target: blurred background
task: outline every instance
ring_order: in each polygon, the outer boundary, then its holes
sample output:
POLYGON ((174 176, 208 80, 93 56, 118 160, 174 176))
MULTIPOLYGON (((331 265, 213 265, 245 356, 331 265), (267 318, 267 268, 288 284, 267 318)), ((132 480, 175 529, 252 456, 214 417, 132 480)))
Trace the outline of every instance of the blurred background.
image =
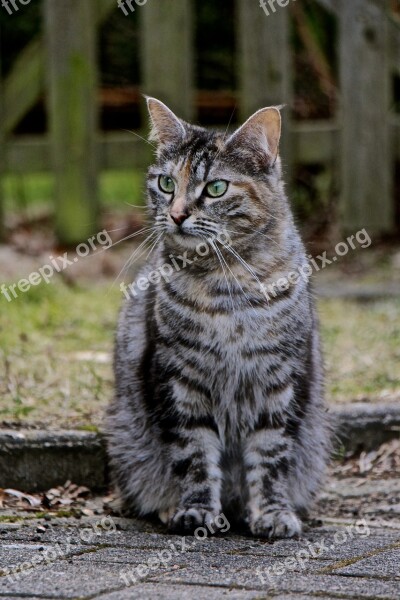
POLYGON ((0 281, 8 288, 66 251, 74 264, 26 291, 17 290, 17 297, 0 294, 0 422, 4 426, 30 424, 96 429, 101 424, 102 410, 112 395, 111 352, 117 312, 123 297, 119 288, 121 281, 129 282, 150 248, 138 232, 146 225, 144 176, 154 150, 146 141, 148 122, 142 94, 154 95, 168 104, 179 116, 205 126, 231 130, 259 108, 284 103, 281 153, 289 196, 311 255, 333 251, 335 244, 364 228, 373 241, 369 248, 353 250, 316 276, 328 374, 328 399, 332 402, 398 402, 400 395, 400 6, 399 0, 290 0, 286 2, 249 0, 131 0, 29 0, 8 0, 0 6, 0 281), (76 245, 106 229, 114 246, 91 248, 89 257, 76 256, 76 245))

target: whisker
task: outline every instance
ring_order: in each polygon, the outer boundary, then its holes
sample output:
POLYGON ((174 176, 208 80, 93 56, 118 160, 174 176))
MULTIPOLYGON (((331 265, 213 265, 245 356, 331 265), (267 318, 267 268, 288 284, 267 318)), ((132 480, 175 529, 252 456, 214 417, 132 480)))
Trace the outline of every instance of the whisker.
POLYGON ((230 296, 232 306, 232 310, 235 311, 235 308, 233 299, 230 286, 228 280, 224 266, 221 260, 221 254, 219 250, 215 244, 211 241, 210 240, 210 245, 216 254, 223 271, 224 276, 227 284, 227 288, 230 296))
POLYGON ((148 253, 146 256, 146 260, 148 260, 148 259, 155 248, 160 240, 163 236, 164 235, 164 231, 162 231, 158 236, 154 242, 152 242, 152 244, 148 253))
POLYGON ((142 205, 138 205, 132 204, 128 202, 125 201, 124 204, 125 204, 136 209, 145 210, 150 210, 148 206, 142 205))
MULTIPOLYGON (((227 135, 232 119, 237 107, 235 106, 230 117, 226 128, 222 139, 223 141, 224 143, 227 136, 227 135)), ((214 156, 214 161, 218 158, 222 151, 222 148, 220 148, 217 153, 215 157, 214 156)))
MULTIPOLYGON (((225 244, 222 241, 221 243, 232 255, 236 257, 246 270, 252 275, 259 285, 262 292, 263 286, 254 270, 236 251, 233 247, 225 244)), ((269 315, 269 320, 274 330, 275 326, 272 320, 271 315, 269 315)), ((270 305, 268 297, 264 295, 267 302, 268 308, 270 305)))
POLYGON ((254 308, 250 299, 247 295, 243 288, 241 284, 226 261, 222 253, 222 251, 220 254, 223 261, 227 268, 230 272, 237 283, 243 294, 246 300, 254 312, 256 316, 257 317, 258 317, 257 313, 254 308))
POLYGON ((157 146, 145 138, 141 136, 132 130, 122 129, 124 131, 130 133, 134 135, 143 141, 150 145, 154 148, 157 149, 157 146))
POLYGON ((139 235, 147 232, 153 230, 157 229, 162 226, 154 225, 142 229, 127 236, 117 241, 108 248, 110 248, 114 247, 119 244, 123 242, 133 238, 139 235))
MULTIPOLYGON (((146 245, 146 243, 150 241, 158 232, 157 230, 153 230, 141 243, 135 250, 128 259, 125 263, 115 279, 111 286, 111 290, 120 277, 122 273, 130 267, 135 258, 138 258, 138 254, 141 249, 146 245)), ((144 253, 142 252, 139 257, 144 253)))
MULTIPOLYGON (((280 247, 278 242, 263 232, 255 230, 249 229, 251 228, 244 228, 246 232, 247 231, 252 234, 261 235, 267 239, 270 242, 274 243, 278 248, 280 247)), ((230 233, 234 235, 238 235, 240 232, 234 230, 230 230, 225 228, 224 230, 228 233, 230 233)))

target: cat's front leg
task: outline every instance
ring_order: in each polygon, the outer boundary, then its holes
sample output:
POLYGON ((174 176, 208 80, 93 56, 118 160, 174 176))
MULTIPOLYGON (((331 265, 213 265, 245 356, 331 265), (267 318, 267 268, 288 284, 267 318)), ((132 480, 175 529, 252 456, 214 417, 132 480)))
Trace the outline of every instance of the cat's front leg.
POLYGON ((270 538, 288 538, 300 535, 302 528, 301 522, 294 510, 288 495, 287 478, 292 441, 286 432, 283 420, 271 419, 271 415, 264 413, 259 419, 257 424, 248 436, 245 447, 246 476, 249 490, 248 513, 249 525, 253 535, 270 538))
POLYGON ((215 518, 221 511, 221 484, 222 478, 219 464, 220 462, 221 446, 216 425, 211 417, 206 416, 181 419, 180 425, 174 428, 174 432, 170 439, 170 452, 172 473, 180 489, 178 506, 170 512, 168 522, 169 529, 174 532, 193 533, 196 528, 202 526, 211 526, 215 518))

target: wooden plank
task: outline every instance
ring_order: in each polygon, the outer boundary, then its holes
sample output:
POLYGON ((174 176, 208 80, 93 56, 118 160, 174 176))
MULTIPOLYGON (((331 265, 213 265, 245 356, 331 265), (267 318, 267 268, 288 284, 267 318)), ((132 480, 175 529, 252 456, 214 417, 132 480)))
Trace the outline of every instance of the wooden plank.
MULTIPOLYGON (((293 145, 295 161, 302 164, 329 164, 339 155, 338 146, 340 133, 338 125, 332 121, 311 121, 293 124, 292 131, 293 145)), ((97 153, 99 160, 99 169, 103 170, 114 169, 144 169, 149 165, 152 158, 152 147, 130 133, 108 133, 97 136, 97 153)), ((12 139, 7 146, 7 171, 11 173, 23 164, 25 172, 33 172, 46 171, 51 168, 51 151, 49 139, 44 136, 19 136, 12 139)), ((400 160, 400 143, 397 147, 397 155, 400 160)), ((399 131, 398 123, 393 122, 393 126, 399 131)), ((146 132, 141 132, 144 138, 146 132)))
POLYGON ((19 55, 14 65, 12 70, 6 79, 4 85, 4 128, 5 132, 10 133, 28 111, 36 102, 39 98, 44 85, 44 70, 42 44, 40 39, 38 38, 32 41, 19 55))
POLYGON ((164 102, 179 116, 190 121, 194 116, 194 91, 193 16, 193 2, 186 0, 175 0, 171 2, 157 2, 151 1, 140 8, 139 14, 141 21, 141 63, 143 86, 143 92, 147 95, 156 97, 164 102))
MULTIPOLYGON (((40 97, 43 91, 45 82, 44 69, 44 48, 41 36, 37 37, 29 43, 19 55, 11 71, 5 80, 4 85, 4 110, 3 125, 5 133, 10 133, 14 129, 29 110, 33 107, 40 97)), ((96 0, 97 9, 94 15, 97 24, 99 24, 107 18, 112 10, 116 8, 116 0, 96 0)))
POLYGON ((400 162, 400 116, 394 115, 390 117, 391 144, 392 156, 394 161, 400 162))
MULTIPOLYGON (((338 124, 332 121, 309 121, 292 124, 293 152, 295 162, 303 165, 314 164, 333 164, 340 154, 340 129, 338 124)), ((152 149, 141 140, 128 133, 108 133, 97 136, 97 153, 99 160, 99 170, 145 169, 150 163, 152 155, 152 149)), ((49 140, 46 136, 19 136, 12 139, 7 145, 7 173, 13 173, 20 169, 23 164, 23 172, 36 172, 47 171, 51 169, 51 150, 49 140)), ((394 115, 390 121, 391 140, 393 155, 400 162, 400 118, 394 115)), ((146 132, 142 132, 144 138, 146 132)))
POLYGON ((394 226, 394 206, 392 194, 393 176, 393 165, 390 149, 390 134, 388 124, 389 92, 388 27, 389 23, 384 10, 368 0, 343 0, 340 14, 340 50, 339 55, 341 74, 341 107, 342 111, 341 214, 343 228, 351 231, 361 227, 367 227, 371 233, 381 233, 392 230, 394 226))
POLYGON ((397 73, 398 76, 400 76, 400 20, 390 20, 389 26, 390 30, 390 57, 391 67, 393 71, 397 73))
POLYGON ((292 100, 291 64, 289 40, 289 10, 277 7, 275 12, 266 4, 269 15, 265 13, 258 2, 243 0, 237 0, 237 6, 238 16, 237 20, 239 84, 240 112, 242 120, 261 107, 275 105, 286 104, 290 107, 292 100))
POLYGON ((5 160, 6 156, 5 139, 3 122, 4 110, 3 81, 1 76, 2 72, 1 47, 2 49, 1 36, 1 27, 0 30, 0 241, 4 240, 4 195, 3 190, 4 174, 6 169, 5 160))
POLYGON ((237 0, 237 32, 240 117, 242 121, 262 107, 277 105, 287 105, 282 112, 283 124, 282 137, 280 152, 285 172, 290 171, 291 157, 291 140, 290 136, 292 96, 292 66, 289 35, 290 19, 290 13, 289 8, 275 7, 275 11, 265 2, 266 13, 258 1, 237 0))
POLYGON ((45 14, 47 49, 49 119, 52 155, 56 183, 55 190, 56 202, 55 219, 56 231, 59 241, 66 244, 73 244, 87 238, 97 230, 98 207, 96 142, 97 112, 96 91, 97 85, 96 36, 95 13, 97 4, 92 0, 45 0, 45 14))
MULTIPOLYGON (((151 161, 153 149, 144 141, 129 133, 109 133, 96 136, 96 152, 99 170, 146 169, 151 161)), ((48 136, 19 136, 12 139, 7 145, 7 173, 12 173, 21 170, 23 164, 23 172, 44 172, 52 169, 52 153, 51 144, 48 136)))
POLYGON ((291 137, 293 142, 293 158, 296 163, 304 165, 315 164, 326 164, 336 169, 336 163, 339 152, 340 131, 339 126, 335 121, 306 121, 293 124, 291 137))

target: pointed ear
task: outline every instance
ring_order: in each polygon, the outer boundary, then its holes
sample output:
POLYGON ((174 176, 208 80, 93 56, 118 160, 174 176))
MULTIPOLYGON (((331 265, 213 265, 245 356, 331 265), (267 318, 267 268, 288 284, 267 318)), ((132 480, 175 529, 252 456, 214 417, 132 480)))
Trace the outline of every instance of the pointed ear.
POLYGON ((164 104, 160 101, 154 98, 146 97, 151 123, 151 129, 149 139, 161 145, 169 145, 183 140, 186 134, 186 131, 183 122, 164 104))
POLYGON ((231 135, 227 142, 227 146, 232 143, 236 146, 242 146, 259 151, 263 151, 268 158, 268 163, 274 164, 278 155, 279 144, 281 132, 281 116, 277 107, 270 107, 259 110, 254 114, 237 130, 231 135))

